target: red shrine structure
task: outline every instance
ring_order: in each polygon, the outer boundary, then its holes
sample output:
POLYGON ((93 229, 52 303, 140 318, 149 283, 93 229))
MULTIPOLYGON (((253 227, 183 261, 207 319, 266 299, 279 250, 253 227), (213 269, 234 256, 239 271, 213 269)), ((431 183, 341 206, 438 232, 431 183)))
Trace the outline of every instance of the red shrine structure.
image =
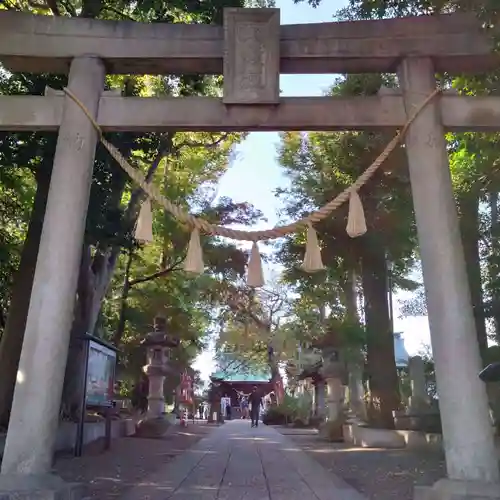
POLYGON ((218 392, 221 397, 227 396, 231 398, 231 406, 234 408, 233 415, 239 417, 239 393, 249 394, 256 385, 263 396, 271 393, 271 400, 275 401, 274 393, 275 389, 274 385, 271 380, 271 375, 269 370, 263 369, 254 369, 246 367, 237 366, 236 363, 229 362, 225 367, 219 367, 218 371, 214 372, 210 377, 212 384, 218 387, 218 392))

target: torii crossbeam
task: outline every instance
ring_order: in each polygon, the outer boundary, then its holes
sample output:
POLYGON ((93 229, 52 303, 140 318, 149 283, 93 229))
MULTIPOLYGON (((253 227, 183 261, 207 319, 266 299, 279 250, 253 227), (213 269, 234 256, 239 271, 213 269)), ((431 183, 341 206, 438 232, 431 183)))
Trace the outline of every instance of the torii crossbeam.
MULTIPOLYGON (((400 127, 436 91, 435 73, 483 73, 497 67, 500 60, 477 18, 468 13, 400 19, 280 26, 278 9, 225 9, 223 26, 140 23, 42 16, 0 11, 0 61, 10 71, 69 73, 68 88, 104 131, 227 130, 369 130, 400 127), (220 99, 200 98, 179 99, 125 98, 103 93, 105 73, 138 74, 224 74, 224 90, 220 99), (279 73, 371 73, 397 72, 401 93, 384 91, 378 96, 358 98, 281 98, 279 90, 279 73)), ((46 479, 51 467, 85 224, 97 135, 91 121, 70 98, 49 90, 46 96, 0 96, 0 130, 59 130, 57 146, 19 368, 19 372, 0 477, 0 498, 28 498, 33 489, 46 498, 76 498, 63 483, 46 479)), ((477 376, 481 366, 444 135, 445 130, 500 130, 500 97, 464 97, 446 93, 432 100, 411 124, 405 140, 426 292, 447 465, 448 482, 437 483, 433 498, 500 498, 500 480, 485 387, 477 376)))

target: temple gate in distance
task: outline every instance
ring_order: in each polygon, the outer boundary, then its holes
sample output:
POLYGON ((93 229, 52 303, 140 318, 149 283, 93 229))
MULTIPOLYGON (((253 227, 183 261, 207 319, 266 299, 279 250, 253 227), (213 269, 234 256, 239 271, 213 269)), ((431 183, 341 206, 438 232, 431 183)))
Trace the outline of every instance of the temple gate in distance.
POLYGON ((209 375, 213 386, 217 386, 220 397, 225 396, 231 398, 232 418, 237 418, 241 417, 240 408, 241 394, 247 395, 252 392, 253 386, 257 387, 261 395, 264 396, 272 392, 274 388, 271 378, 270 370, 264 370, 252 369, 240 363, 239 364, 231 362, 209 375))
MULTIPOLYGON (((435 72, 461 73, 484 72, 495 68, 500 60, 473 15, 459 14, 386 20, 280 26, 279 9, 226 9, 223 26, 140 23, 40 16, 0 11, 0 61, 11 71, 69 73, 69 90, 78 97, 104 131, 154 131, 375 130, 400 128, 419 105, 435 90, 435 72), (400 89, 372 97, 320 97, 282 98, 279 94, 279 73, 367 73, 397 72, 400 89), (105 74, 224 74, 224 97, 154 98, 119 97, 103 91, 105 74)), ((500 498, 500 481, 485 388, 477 376, 481 367, 444 136, 446 130, 500 130, 500 97, 464 97, 445 92, 428 104, 411 126, 405 140, 422 261, 442 421, 448 480, 437 485, 432 498, 464 498, 500 498)), ((60 130, 26 328, 17 383, 0 478, 0 496, 33 488, 62 491, 67 487, 49 477, 65 367, 97 136, 94 127, 78 106, 61 92, 50 91, 44 96, 0 96, 0 130, 60 130)))

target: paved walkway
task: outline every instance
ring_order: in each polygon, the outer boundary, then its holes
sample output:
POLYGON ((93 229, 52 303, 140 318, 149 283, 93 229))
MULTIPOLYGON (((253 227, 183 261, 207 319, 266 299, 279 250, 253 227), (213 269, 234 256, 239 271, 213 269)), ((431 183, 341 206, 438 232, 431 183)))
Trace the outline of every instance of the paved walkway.
POLYGON ((165 467, 128 492, 121 500, 340 500, 367 500, 363 496, 310 458, 286 437, 273 429, 263 425, 256 429, 250 428, 250 423, 246 419, 228 422, 197 443, 193 448, 185 452, 165 467))

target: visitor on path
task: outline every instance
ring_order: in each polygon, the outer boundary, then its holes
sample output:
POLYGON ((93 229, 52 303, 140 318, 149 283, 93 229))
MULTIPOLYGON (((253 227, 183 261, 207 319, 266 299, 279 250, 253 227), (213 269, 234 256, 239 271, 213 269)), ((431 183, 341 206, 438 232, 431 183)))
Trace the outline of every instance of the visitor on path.
POLYGON ((224 418, 228 418, 230 421, 231 417, 231 399, 226 393, 225 396, 221 398, 221 413, 224 418))
POLYGON ((251 393, 249 397, 249 402, 251 406, 250 412, 251 420, 251 427, 258 427, 260 412, 261 407, 263 407, 263 403, 261 394, 258 391, 256 386, 254 386, 251 393))
POLYGON ((249 414, 249 405, 248 398, 250 394, 250 393, 246 394, 242 391, 237 391, 239 390, 234 389, 237 395, 239 403, 240 413, 240 419, 244 419, 248 418, 249 414))
POLYGON ((243 419, 247 419, 249 410, 248 412, 249 405, 248 396, 244 394, 241 397, 240 403, 241 417, 243 419))

